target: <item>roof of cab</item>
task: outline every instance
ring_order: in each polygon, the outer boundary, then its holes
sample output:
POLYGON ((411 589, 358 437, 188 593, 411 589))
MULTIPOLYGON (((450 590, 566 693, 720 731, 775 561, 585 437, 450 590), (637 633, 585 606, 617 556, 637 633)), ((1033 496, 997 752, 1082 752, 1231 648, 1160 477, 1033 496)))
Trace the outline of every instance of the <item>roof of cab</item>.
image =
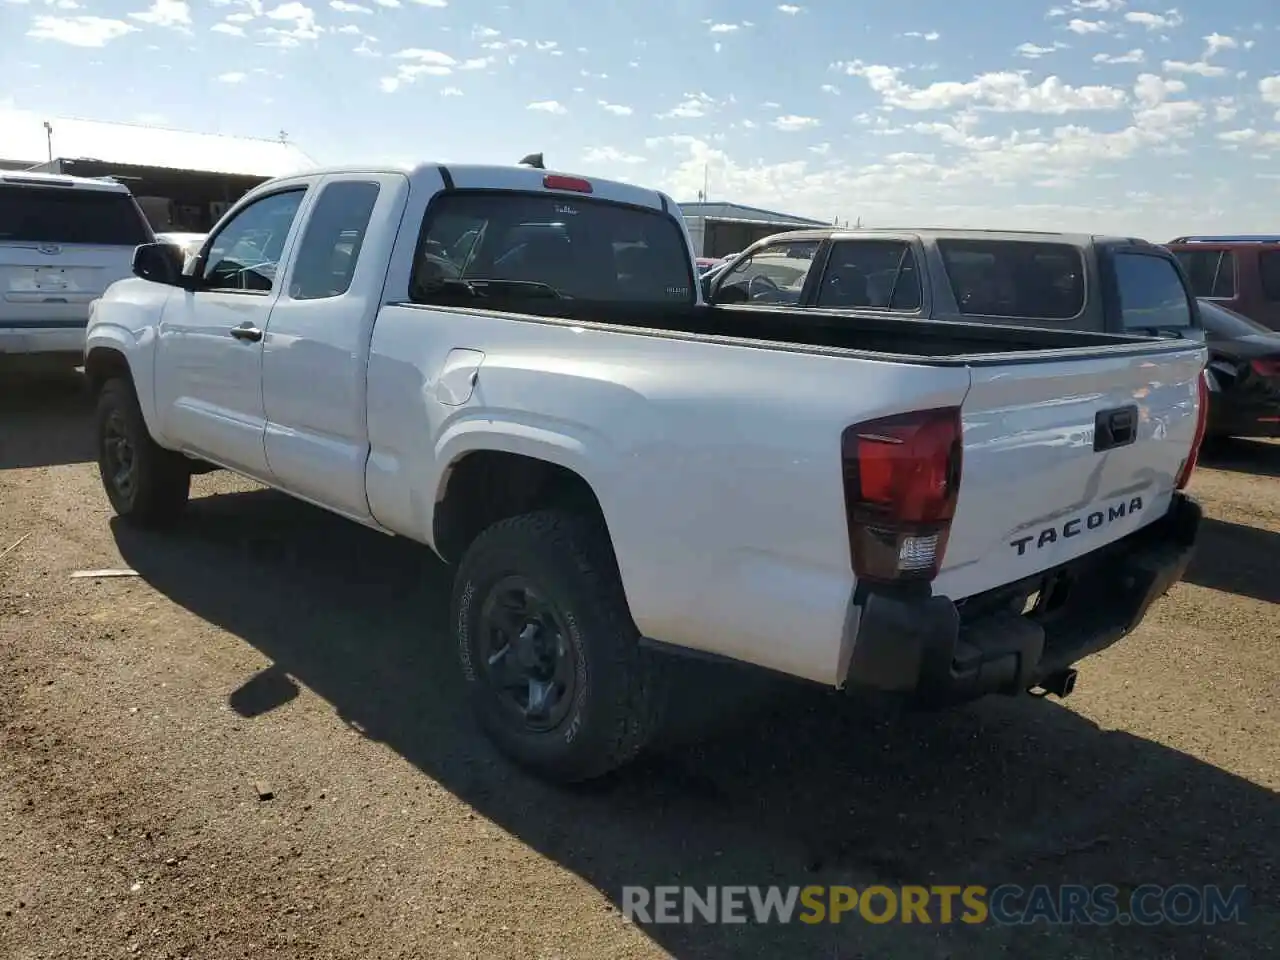
POLYGON ((128 193, 130 189, 124 184, 111 178, 90 178, 30 171, 0 170, 0 183, 16 185, 60 187, 128 193))
POLYGON ((976 229, 962 228, 916 228, 906 227, 864 228, 852 229, 832 227, 785 231, 770 235, 769 240, 825 240, 890 239, 908 236, 928 240, 980 240, 1061 243, 1079 247, 1087 247, 1097 243, 1149 243, 1137 238, 1048 231, 976 229))
MULTIPOLYGON (((679 217, 680 209, 670 196, 662 192, 632 184, 562 170, 542 169, 519 165, 453 164, 423 162, 415 164, 399 164, 351 165, 320 167, 281 177, 256 187, 255 193, 272 184, 293 180, 314 179, 334 175, 363 174, 403 174, 413 181, 428 180, 434 183, 444 170, 447 174, 445 180, 460 189, 485 187, 542 191, 544 178, 552 176, 566 177, 588 181, 594 187, 590 196, 657 209, 664 209, 679 217)), ((566 190, 563 195, 573 196, 575 192, 566 190)))

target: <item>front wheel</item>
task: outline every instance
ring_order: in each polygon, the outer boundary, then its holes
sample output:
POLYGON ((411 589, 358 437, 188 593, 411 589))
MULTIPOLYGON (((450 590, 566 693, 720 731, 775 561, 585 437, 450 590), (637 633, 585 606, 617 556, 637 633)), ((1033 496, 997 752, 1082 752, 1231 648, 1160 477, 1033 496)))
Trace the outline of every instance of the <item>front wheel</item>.
POLYGON ((99 469, 104 488, 115 512, 125 520, 139 527, 155 527, 169 524, 181 514, 189 498, 190 472, 184 457, 161 447, 151 439, 132 384, 118 378, 107 381, 99 392, 95 419, 99 469))
POLYGON ((488 528, 471 545, 460 564, 454 588, 452 618, 462 669, 479 724, 504 755, 547 778, 568 783, 594 778, 626 763, 647 743, 657 725, 658 671, 653 655, 639 647, 639 636, 629 613, 606 532, 590 518, 551 509, 507 519, 488 528))

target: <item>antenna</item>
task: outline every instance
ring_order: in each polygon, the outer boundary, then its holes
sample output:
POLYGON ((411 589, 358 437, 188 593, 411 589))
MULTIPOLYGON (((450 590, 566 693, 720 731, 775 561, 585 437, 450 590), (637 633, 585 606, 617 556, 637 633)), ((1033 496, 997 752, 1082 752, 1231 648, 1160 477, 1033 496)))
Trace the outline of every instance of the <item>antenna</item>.
POLYGON ((519 165, 529 166, 536 169, 546 169, 543 155, 540 151, 539 153, 530 154, 519 161, 519 165))
POLYGON ((43 126, 46 133, 48 160, 51 165, 53 161, 52 135, 53 131, 51 124, 48 121, 44 121, 43 126))

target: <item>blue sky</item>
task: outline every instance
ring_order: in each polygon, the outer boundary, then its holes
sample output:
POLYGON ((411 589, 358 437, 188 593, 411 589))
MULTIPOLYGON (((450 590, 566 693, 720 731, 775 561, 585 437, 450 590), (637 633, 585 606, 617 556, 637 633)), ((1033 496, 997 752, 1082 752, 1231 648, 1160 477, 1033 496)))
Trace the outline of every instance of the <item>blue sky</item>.
POLYGON ((889 4, 858 0, 727 0, 500 3, 478 0, 0 0, 0 155, 5 110, 159 124, 208 132, 272 137, 282 130, 319 163, 432 160, 512 162, 543 149, 549 166, 663 187, 682 200, 693 199, 707 173, 711 197, 869 225, 959 225, 1123 231, 1162 240, 1181 232, 1277 230, 1280 226, 1280 59, 1280 8, 1271 0, 1197 0, 1175 7, 1139 0, 988 0, 973 5, 927 0, 889 4))

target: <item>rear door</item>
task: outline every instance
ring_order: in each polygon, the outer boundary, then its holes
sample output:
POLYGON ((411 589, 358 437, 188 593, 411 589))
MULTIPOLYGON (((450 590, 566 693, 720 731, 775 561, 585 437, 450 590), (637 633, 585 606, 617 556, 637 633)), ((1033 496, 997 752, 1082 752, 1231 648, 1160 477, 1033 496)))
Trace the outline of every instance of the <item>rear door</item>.
POLYGON ((0 328, 17 329, 85 328, 90 304, 112 283, 130 275, 134 247, 152 240, 151 232, 130 194, 121 190, 82 185, 69 180, 0 177, 0 328))
MULTIPOLYGON (((1193 442, 1197 425, 1199 384, 1207 354, 1202 342, 1173 339, 1119 348, 1108 355, 1084 359, 973 366, 971 388, 963 404, 964 446, 961 488, 944 567, 935 587, 940 594, 960 598, 1037 573, 1099 548, 1156 520, 1166 511, 1193 442)), ((1198 320, 1173 261, 1136 249, 1115 251, 1113 259, 1121 321, 1133 328, 1188 329, 1198 320)))
POLYGON ((365 490, 365 468, 369 449, 365 412, 369 343, 408 182, 401 174, 344 174, 327 178, 319 187, 270 316, 262 358, 263 397, 266 419, 266 455, 272 475, 282 486, 354 519, 367 520, 370 515, 365 490))

